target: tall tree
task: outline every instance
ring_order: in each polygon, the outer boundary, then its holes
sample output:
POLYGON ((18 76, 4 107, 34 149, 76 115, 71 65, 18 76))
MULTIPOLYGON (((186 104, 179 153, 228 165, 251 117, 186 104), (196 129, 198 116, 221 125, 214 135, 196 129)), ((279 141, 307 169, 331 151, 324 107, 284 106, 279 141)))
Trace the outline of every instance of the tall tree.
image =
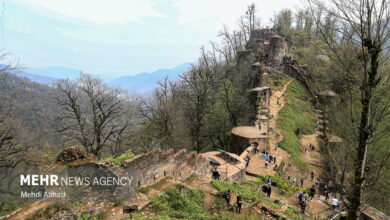
MULTIPOLYGON (((389 31, 390 13, 390 5, 388 0, 330 0, 325 3, 318 1, 309 1, 314 15, 317 11, 323 11, 335 18, 338 26, 337 30, 343 38, 343 41, 337 40, 329 34, 325 27, 328 22, 322 23, 318 22, 320 31, 324 38, 329 48, 341 64, 349 77, 354 79, 359 83, 358 92, 359 101, 355 104, 355 100, 350 100, 351 105, 356 105, 351 109, 351 123, 353 124, 352 131, 356 126, 356 144, 354 148, 354 166, 353 179, 349 196, 349 219, 356 219, 360 216, 363 199, 363 194, 367 188, 367 179, 370 172, 374 172, 369 165, 368 154, 369 145, 374 145, 376 141, 389 132, 389 127, 386 123, 390 114, 389 88, 388 49, 390 35, 389 31), (346 58, 350 59, 354 55, 359 67, 348 65, 346 58), (349 57, 345 57, 345 51, 346 47, 349 51, 349 57), (346 34, 345 30, 352 30, 346 34)), ((355 98, 355 95, 350 95, 351 99, 355 98)))

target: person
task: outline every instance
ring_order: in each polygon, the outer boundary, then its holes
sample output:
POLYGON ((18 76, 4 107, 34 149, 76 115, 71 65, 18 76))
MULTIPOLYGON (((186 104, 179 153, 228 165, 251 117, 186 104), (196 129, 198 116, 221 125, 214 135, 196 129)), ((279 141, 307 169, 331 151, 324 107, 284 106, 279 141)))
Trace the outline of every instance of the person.
POLYGON ((328 186, 325 184, 323 189, 325 196, 325 200, 328 200, 329 196, 328 186))
POLYGON ((225 198, 226 203, 229 207, 230 203, 230 190, 226 191, 224 196, 225 198))
POLYGON ((320 179, 321 178, 317 177, 316 182, 317 187, 321 186, 320 185, 320 179))
POLYGON ((298 197, 299 201, 301 202, 304 198, 305 196, 305 192, 300 192, 297 197, 298 197))
POLYGON ((315 192, 316 191, 314 185, 310 188, 309 198, 312 199, 314 198, 315 192))
POLYGON ((335 186, 333 186, 331 192, 332 190, 332 196, 335 197, 336 197, 336 192, 337 190, 335 186))
POLYGON ((273 157, 274 164, 276 164, 276 156, 273 157))
POLYGON ((272 162, 274 157, 271 155, 269 155, 268 162, 271 163, 271 160, 272 162))
POLYGON ((294 175, 293 182, 294 183, 292 184, 297 185, 297 179, 294 175))
POLYGON ((268 161, 266 159, 265 164, 265 168, 269 167, 268 166, 268 161))
POLYGON ((311 181, 315 180, 314 179, 314 173, 315 172, 311 171, 311 181))
POLYGON ((291 178, 291 177, 289 175, 287 178, 289 182, 291 178))
POLYGON ((306 201, 303 199, 304 200, 300 201, 301 213, 304 214, 305 213, 306 205, 306 201))
POLYGON ((340 218, 338 219, 343 220, 347 220, 347 215, 348 215, 346 210, 342 210, 340 213, 340 218))
POLYGON ((212 175, 215 180, 219 180, 220 179, 220 175, 217 169, 215 168, 212 174, 212 175))
POLYGON ((300 183, 301 183, 301 187, 303 187, 304 183, 304 179, 302 177, 300 183))
POLYGON ((268 185, 271 186, 272 184, 272 178, 269 177, 267 181, 268 185))
POLYGON ((237 213, 241 213, 242 202, 242 198, 241 195, 238 195, 237 198, 237 206, 236 211, 237 213))
POLYGON ((267 197, 271 198, 270 197, 272 191, 272 188, 270 184, 267 188, 267 197))
POLYGON ((273 170, 276 171, 278 171, 279 167, 278 168, 278 164, 275 165, 273 170))
POLYGON ((246 162, 246 166, 248 166, 250 161, 250 157, 248 155, 245 160, 246 162))
POLYGON ((339 205, 339 201, 335 196, 332 200, 331 204, 332 206, 332 210, 337 210, 339 205))

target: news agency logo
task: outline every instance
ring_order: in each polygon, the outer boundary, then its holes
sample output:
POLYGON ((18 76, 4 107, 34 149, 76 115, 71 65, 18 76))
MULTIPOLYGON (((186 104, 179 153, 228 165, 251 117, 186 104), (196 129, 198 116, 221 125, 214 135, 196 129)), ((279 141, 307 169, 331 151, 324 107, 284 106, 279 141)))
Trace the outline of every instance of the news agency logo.
POLYGON ((56 175, 49 175, 31 174, 26 175, 20 175, 20 185, 23 186, 127 186, 131 187, 132 185, 133 177, 123 177, 107 176, 93 177, 85 176, 87 177, 74 176, 70 176, 64 177, 56 175))

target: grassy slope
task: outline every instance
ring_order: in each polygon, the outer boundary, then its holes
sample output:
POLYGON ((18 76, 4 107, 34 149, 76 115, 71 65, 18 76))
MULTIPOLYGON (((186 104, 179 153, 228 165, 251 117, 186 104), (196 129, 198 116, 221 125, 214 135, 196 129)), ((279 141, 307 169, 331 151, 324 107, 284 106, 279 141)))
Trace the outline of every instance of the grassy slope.
POLYGON ((313 105, 307 101, 308 97, 304 88, 298 82, 294 80, 288 87, 285 93, 286 101, 284 108, 279 112, 279 116, 277 120, 278 125, 281 132, 283 136, 283 141, 279 145, 290 154, 291 154, 293 163, 301 170, 305 170, 307 165, 299 158, 299 155, 302 150, 299 142, 301 135, 310 134, 314 133, 314 126, 315 122, 313 105), (301 134, 297 135, 297 129, 300 128, 300 133, 301 134))

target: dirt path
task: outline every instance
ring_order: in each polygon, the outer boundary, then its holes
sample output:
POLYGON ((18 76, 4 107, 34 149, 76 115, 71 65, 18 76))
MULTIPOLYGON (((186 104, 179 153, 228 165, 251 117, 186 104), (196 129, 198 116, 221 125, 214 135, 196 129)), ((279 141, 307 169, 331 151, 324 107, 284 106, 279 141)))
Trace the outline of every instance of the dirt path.
POLYGON ((3 219, 12 220, 22 220, 26 219, 30 217, 37 211, 42 208, 45 208, 55 203, 55 201, 42 200, 40 201, 34 202, 20 209, 15 213, 14 213, 9 216, 5 216, 7 217, 3 219))
POLYGON ((137 193, 137 198, 135 202, 124 202, 122 203, 124 204, 119 206, 114 206, 114 204, 110 204, 105 206, 104 209, 106 211, 107 215, 104 220, 119 220, 130 217, 128 213, 123 214, 123 205, 132 205, 137 205, 140 207, 147 205, 149 202, 149 198, 162 194, 166 189, 179 183, 181 183, 173 179, 167 179, 165 180, 160 180, 164 182, 159 182, 151 189, 145 194, 139 193, 137 193))
MULTIPOLYGON (((275 144, 279 143, 283 138, 277 127, 276 120, 278 116, 279 111, 284 107, 285 103, 285 99, 284 94, 292 80, 291 80, 285 84, 281 90, 273 92, 270 98, 269 111, 269 115, 273 115, 275 117, 269 120, 269 124, 275 131, 275 133, 269 132, 268 136, 269 138, 269 144, 270 148, 268 151, 271 155, 276 156, 276 162, 279 166, 282 160, 288 160, 288 153, 280 148, 275 149, 275 144)), ((256 155, 251 155, 250 160, 251 158, 249 165, 246 170, 248 172, 259 175, 273 175, 276 173, 273 169, 275 165, 272 162, 266 169, 264 159, 260 158, 259 154, 254 154, 256 155)), ((246 176, 246 179, 251 179, 254 177, 246 176)))

